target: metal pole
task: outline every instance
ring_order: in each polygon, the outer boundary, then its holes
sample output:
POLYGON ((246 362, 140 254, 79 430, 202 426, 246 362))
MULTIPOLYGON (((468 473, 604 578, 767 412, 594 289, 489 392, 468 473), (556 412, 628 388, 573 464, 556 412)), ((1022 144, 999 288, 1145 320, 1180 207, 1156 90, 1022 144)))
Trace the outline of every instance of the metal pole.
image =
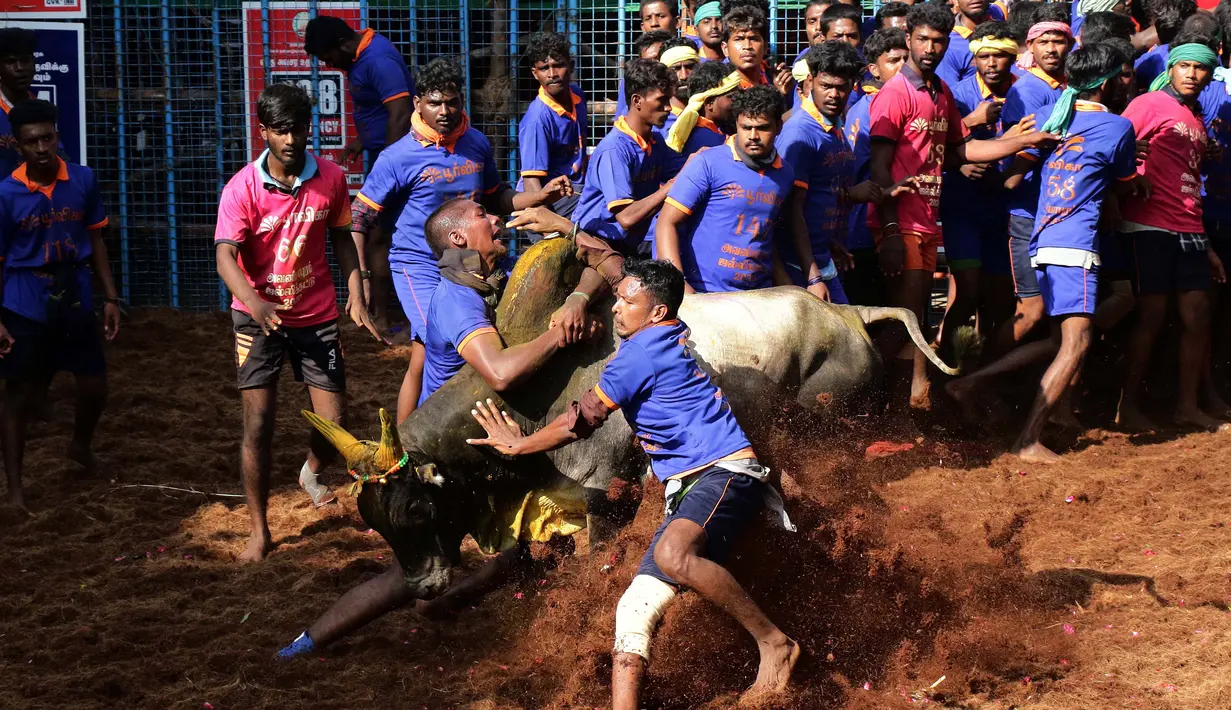
POLYGON ((570 44, 571 53, 574 58, 580 57, 579 38, 579 17, 578 0, 567 0, 567 31, 570 44))
MULTIPOLYGON (((311 125, 312 147, 313 152, 319 154, 320 150, 320 124, 319 103, 320 91, 318 61, 313 55, 310 59, 312 94, 312 120, 311 125)), ((309 0, 309 18, 314 20, 317 16, 317 0, 309 0)))
MULTIPOLYGON (((770 6, 769 29, 770 31, 769 44, 770 45, 768 54, 773 53, 777 45, 777 36, 778 14, 777 9, 778 5, 777 0, 770 0, 770 6)), ((776 61, 786 61, 786 58, 778 56, 776 61)))
POLYGON ((128 188, 128 173, 126 99, 124 81, 124 44, 122 36, 122 15, 119 0, 113 7, 116 79, 118 101, 117 112, 118 162, 119 178, 119 215, 121 283, 121 296, 126 302, 130 300, 129 239, 128 188))
POLYGON ((267 84, 271 66, 271 58, 270 53, 271 49, 270 8, 269 0, 261 0, 262 55, 263 81, 267 84))
POLYGON ((170 277, 171 308, 180 308, 179 291, 178 240, 176 202, 174 119, 172 104, 172 79, 170 62, 172 56, 170 22, 170 0, 160 0, 161 37, 163 73, 165 158, 164 169, 166 180, 168 231, 168 257, 170 277))
MULTIPOLYGON (((518 40, 519 32, 519 0, 509 0, 509 28, 508 37, 509 45, 511 85, 516 88, 517 84, 518 67, 520 61, 518 40)), ((509 147, 518 146, 518 121, 515 110, 509 118, 508 125, 509 147)), ((519 151, 510 149, 510 174, 508 179, 510 184, 516 184, 518 179, 519 157, 519 151)))
MULTIPOLYGON (((215 104, 215 123, 217 130, 216 165, 215 169, 217 176, 216 185, 219 197, 225 185, 224 171, 225 167, 225 159, 223 143, 224 130, 222 61, 221 54, 221 10, 215 3, 212 14, 212 33, 216 91, 215 104)), ((220 277, 218 283, 218 305, 221 310, 226 310, 228 303, 228 290, 220 277)))
POLYGON ((617 59, 620 68, 618 72, 621 78, 623 75, 623 60, 626 55, 627 41, 627 19, 626 0, 617 0, 618 4, 617 13, 617 59))
POLYGON ((564 7, 557 7, 557 10, 555 14, 556 26, 556 31, 559 33, 564 34, 566 31, 567 14, 564 7))
MULTIPOLYGON (((368 0, 361 0, 359 4, 361 28, 367 29, 370 26, 368 0)), ((362 161, 365 175, 369 172, 372 166, 369 162, 368 151, 362 151, 362 161)), ((413 30, 414 24, 413 9, 410 11, 412 32, 411 40, 412 44, 411 70, 413 73, 414 57, 414 41, 413 30)), ((339 90, 339 96, 340 106, 345 106, 341 92, 342 88, 340 85, 339 90)), ((343 122, 354 119, 341 116, 343 122)), ((413 107, 413 96, 411 98, 413 107)))
POLYGON ((460 31, 462 43, 462 65, 464 80, 466 85, 465 98, 465 107, 467 114, 471 114, 471 96, 472 92, 470 89, 472 84, 470 52, 470 35, 467 0, 459 0, 460 10, 460 31))

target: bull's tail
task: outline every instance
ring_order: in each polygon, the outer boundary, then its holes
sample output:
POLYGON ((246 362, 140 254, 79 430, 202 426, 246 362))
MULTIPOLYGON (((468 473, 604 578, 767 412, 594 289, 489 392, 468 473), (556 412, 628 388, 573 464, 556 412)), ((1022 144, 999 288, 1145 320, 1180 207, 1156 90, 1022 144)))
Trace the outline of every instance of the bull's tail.
POLYGON ((857 312, 865 325, 886 320, 899 321, 905 326, 912 341, 935 366, 942 372, 948 375, 955 376, 959 374, 958 370, 945 364, 925 340, 914 313, 905 308, 877 307, 851 305, 843 307, 849 308, 857 312))

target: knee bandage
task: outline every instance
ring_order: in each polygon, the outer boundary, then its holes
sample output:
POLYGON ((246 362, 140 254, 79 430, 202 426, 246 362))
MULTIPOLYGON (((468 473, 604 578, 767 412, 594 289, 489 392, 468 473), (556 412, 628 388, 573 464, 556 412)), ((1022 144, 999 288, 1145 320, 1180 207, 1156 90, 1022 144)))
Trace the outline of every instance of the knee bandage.
POLYGON ((616 614, 614 654, 627 653, 638 655, 649 662, 650 642, 655 628, 667 608, 677 594, 671 586, 656 578, 648 575, 636 575, 618 603, 616 614))

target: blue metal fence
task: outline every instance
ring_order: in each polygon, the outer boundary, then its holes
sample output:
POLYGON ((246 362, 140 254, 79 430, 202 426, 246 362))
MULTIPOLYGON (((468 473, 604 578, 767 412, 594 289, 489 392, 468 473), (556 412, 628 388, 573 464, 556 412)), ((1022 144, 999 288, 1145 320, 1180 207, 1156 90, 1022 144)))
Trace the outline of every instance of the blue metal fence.
MULTIPOLYGON (((87 134, 91 163, 100 178, 114 223, 111 248, 122 296, 132 304, 201 310, 224 307, 227 297, 215 274, 212 238, 218 196, 227 179, 249 159, 247 140, 249 108, 245 80, 246 66, 259 67, 267 78, 273 71, 271 51, 287 38, 271 36, 270 12, 284 5, 276 0, 260 0, 260 55, 246 57, 244 3, 238 0, 210 3, 193 0, 94 0, 87 19, 87 134)), ((491 139, 501 168, 510 182, 517 179, 517 123, 538 89, 521 59, 526 36, 541 30, 558 30, 570 38, 576 58, 577 78, 591 101, 590 147, 610 129, 621 63, 639 32, 639 5, 618 0, 365 0, 357 5, 361 25, 374 28, 399 46, 412 70, 439 56, 456 58, 466 70, 471 123, 491 139)), ((774 55, 790 60, 804 45, 802 14, 806 0, 771 0, 774 55)), ((304 1, 311 16, 355 3, 304 1)), ((314 61, 310 83, 317 88, 321 79, 314 61)))

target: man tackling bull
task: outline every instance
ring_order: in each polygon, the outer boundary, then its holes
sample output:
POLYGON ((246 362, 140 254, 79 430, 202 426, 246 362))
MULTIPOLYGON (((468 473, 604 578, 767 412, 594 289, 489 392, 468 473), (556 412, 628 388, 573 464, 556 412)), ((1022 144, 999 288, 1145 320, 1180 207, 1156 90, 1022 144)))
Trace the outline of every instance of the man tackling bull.
POLYGON ((643 557, 636 575, 617 606, 612 686, 614 709, 635 710, 649 657, 650 638, 656 625, 680 588, 691 588, 735 618, 757 641, 761 661, 750 695, 785 690, 801 648, 772 622, 721 564, 747 522, 763 509, 768 470, 758 464, 753 450, 722 392, 698 364, 688 347, 689 328, 676 317, 685 291, 683 275, 667 261, 626 262, 613 311, 615 332, 621 339, 620 349, 604 368, 598 383, 550 424, 527 437, 507 413, 497 411, 490 401, 477 403, 472 413, 487 432, 488 438, 467 440, 472 445, 488 445, 503 454, 517 456, 549 451, 588 437, 620 408, 650 460, 653 472, 666 486, 667 515, 643 557))

